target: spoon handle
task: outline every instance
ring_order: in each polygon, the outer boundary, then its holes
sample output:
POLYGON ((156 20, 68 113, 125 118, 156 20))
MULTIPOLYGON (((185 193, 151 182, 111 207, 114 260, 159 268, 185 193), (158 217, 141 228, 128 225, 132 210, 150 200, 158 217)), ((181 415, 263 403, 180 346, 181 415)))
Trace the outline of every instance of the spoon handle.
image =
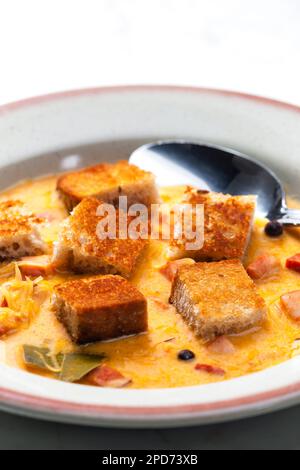
POLYGON ((287 209, 287 210, 282 216, 277 219, 278 221, 279 222, 286 226, 300 226, 300 209, 287 209))

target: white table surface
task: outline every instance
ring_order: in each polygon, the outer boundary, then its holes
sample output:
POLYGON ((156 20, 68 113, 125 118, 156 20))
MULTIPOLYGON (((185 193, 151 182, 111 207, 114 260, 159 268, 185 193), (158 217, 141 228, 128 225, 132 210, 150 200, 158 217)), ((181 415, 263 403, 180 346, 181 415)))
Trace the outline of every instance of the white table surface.
POLYGON ((61 90, 91 86, 136 83, 167 83, 216 87, 250 92, 300 104, 299 70, 300 64, 300 27, 300 0, 42 0, 0 0, 0 104, 29 96, 61 90))
MULTIPOLYGON (((0 0, 0 104, 40 94, 83 87, 122 84, 177 84, 222 88, 262 95, 300 105, 300 0, 50 0, 0 0)), ((42 422, 0 413, 0 449, 193 449, 300 448, 299 432, 300 406, 270 415, 237 422, 188 429, 137 431, 99 429, 42 422)))

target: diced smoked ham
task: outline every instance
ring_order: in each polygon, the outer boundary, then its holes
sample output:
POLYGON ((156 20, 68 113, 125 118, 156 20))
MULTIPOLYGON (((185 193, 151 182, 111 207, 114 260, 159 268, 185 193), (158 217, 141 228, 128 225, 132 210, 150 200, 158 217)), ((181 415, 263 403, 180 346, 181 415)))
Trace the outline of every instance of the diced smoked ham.
POLYGON ((211 352, 221 354, 231 354, 235 352, 235 348, 231 341, 225 336, 220 336, 213 341, 208 344, 207 347, 211 352))
POLYGON ((51 257, 47 255, 24 257, 17 263, 23 276, 45 276, 53 272, 53 268, 51 260, 51 257))
POLYGON ((9 330, 3 326, 0 325, 0 337, 4 336, 9 330))
POLYGON ((8 305, 6 300, 4 296, 0 293, 0 308, 7 307, 8 305))
POLYGON ((179 267, 185 265, 194 264, 195 262, 193 259, 189 258, 184 258, 182 259, 173 261, 169 261, 167 264, 160 268, 160 273, 162 274, 171 282, 173 281, 176 275, 177 271, 179 267))
POLYGON ((297 254, 292 257, 288 259, 287 259, 286 263, 286 267, 289 269, 300 272, 300 254, 297 254))
POLYGON ((222 369, 218 367, 206 364, 196 364, 195 369, 195 370, 202 371, 206 372, 210 374, 222 376, 225 375, 225 370, 222 369))
POLYGON ((37 214, 39 215, 37 216, 48 222, 58 221, 62 219, 62 215, 61 212, 55 209, 54 209, 37 214))
POLYGON ((10 310, 9 314, 5 314, 1 315, 0 320, 0 337, 5 335, 19 328, 21 323, 22 323, 22 320, 19 315, 15 314, 11 311, 10 310))
POLYGON ((300 290, 296 291, 290 292, 281 297, 281 305, 283 309, 289 316, 295 320, 300 320, 300 290))
POLYGON ((162 301, 162 300, 159 299, 154 297, 149 297, 148 299, 152 302, 154 303, 155 307, 161 310, 172 312, 175 312, 175 310, 174 306, 162 301))
POLYGON ((279 272, 281 265, 280 260, 274 256, 270 255, 264 254, 255 259, 248 267, 247 270, 248 275, 254 280, 257 280, 269 277, 279 272))
POLYGON ((92 385, 100 386, 105 387, 123 387, 129 384, 131 380, 125 377, 117 370, 109 366, 105 365, 101 365, 90 372, 86 377, 87 381, 92 385))

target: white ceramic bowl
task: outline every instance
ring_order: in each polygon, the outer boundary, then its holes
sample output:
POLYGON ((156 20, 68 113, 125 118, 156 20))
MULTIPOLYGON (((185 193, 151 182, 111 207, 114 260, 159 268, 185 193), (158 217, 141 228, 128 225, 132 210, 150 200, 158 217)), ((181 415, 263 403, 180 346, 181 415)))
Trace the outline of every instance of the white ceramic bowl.
MULTIPOLYGON (((0 107, 0 189, 21 179, 83 166, 97 161, 127 158, 132 150, 142 143, 163 138, 184 138, 226 145, 253 156, 267 164, 277 172, 287 184, 290 192, 299 195, 300 108, 266 99, 229 92, 203 89, 156 86, 133 86, 82 90, 39 97, 0 107)), ((0 365, 0 408, 17 413, 52 420, 84 424, 135 427, 162 427, 222 421, 266 412, 300 402, 300 356, 260 372, 220 383, 182 388, 145 390, 109 389, 62 383, 5 366, 0 365)))

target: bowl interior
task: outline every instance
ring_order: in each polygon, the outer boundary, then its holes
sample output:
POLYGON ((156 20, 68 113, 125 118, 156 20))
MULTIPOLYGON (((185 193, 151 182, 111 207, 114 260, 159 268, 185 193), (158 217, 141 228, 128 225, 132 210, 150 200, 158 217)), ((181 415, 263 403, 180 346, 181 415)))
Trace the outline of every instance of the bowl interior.
MULTIPOLYGON (((103 161, 114 161, 128 158, 132 151, 144 143, 164 139, 181 138, 227 146, 254 157, 271 167, 283 181, 289 194, 300 196, 299 180, 300 112, 287 106, 227 93, 202 90, 140 87, 136 88, 79 92, 34 101, 26 106, 15 106, 0 110, 0 190, 25 179, 70 170, 103 161)), ((300 378, 299 357, 288 362, 254 374, 229 381, 211 385, 168 390, 98 390, 80 385, 64 384, 0 365, 0 403, 7 401, 8 389, 13 395, 13 402, 17 404, 20 394, 33 397, 28 405, 20 398, 20 407, 35 411, 41 399, 54 401, 53 410, 47 400, 48 412, 42 402, 42 412, 56 417, 59 412, 67 420, 103 423, 103 406, 110 407, 111 414, 108 420, 117 424, 121 422, 136 422, 127 409, 142 409, 141 415, 146 422, 167 423, 178 419, 180 423, 225 419, 247 407, 249 413, 260 412, 268 407, 262 405, 262 401, 269 397, 278 386, 288 392, 292 386, 293 398, 298 388, 294 385, 300 378), (144 411, 145 406, 158 410, 157 414, 150 411, 144 411), (175 408, 184 406, 187 410, 178 412, 175 408), (120 404, 127 407, 125 411, 119 410, 120 404), (227 399, 230 405, 227 409, 224 404, 227 399), (56 404, 62 400, 68 401, 61 405, 56 404), (164 407, 164 411, 158 411, 160 406, 164 407), (257 398, 248 400, 249 395, 257 398), (76 407, 82 407, 80 413, 76 407)))

